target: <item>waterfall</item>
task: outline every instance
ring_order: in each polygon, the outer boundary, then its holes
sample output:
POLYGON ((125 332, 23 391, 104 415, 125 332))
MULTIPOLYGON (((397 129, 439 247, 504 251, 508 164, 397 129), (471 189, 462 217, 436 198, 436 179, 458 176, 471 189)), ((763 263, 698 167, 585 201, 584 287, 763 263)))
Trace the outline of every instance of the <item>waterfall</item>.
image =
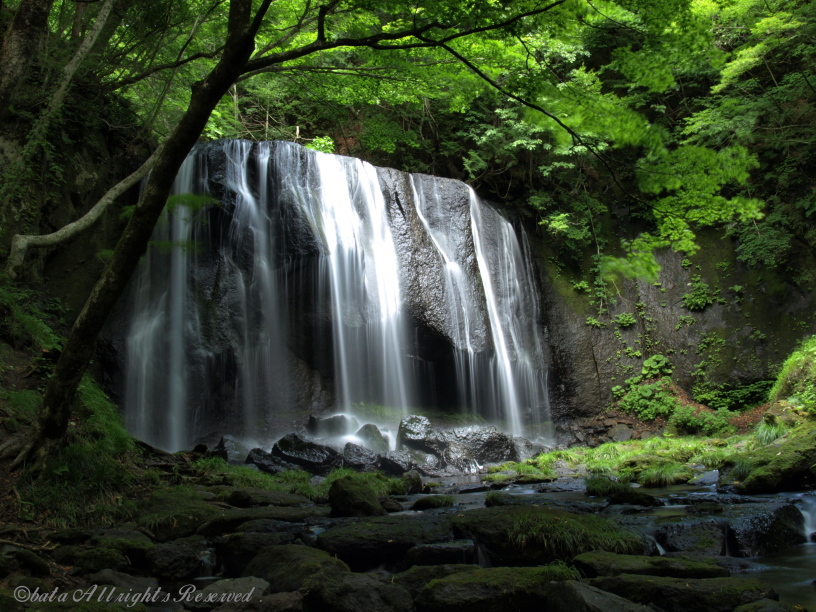
POLYGON ((511 223, 461 183, 376 168, 360 160, 314 152, 294 144, 229 141, 197 146, 182 166, 172 190, 180 204, 165 212, 154 234, 153 243, 130 287, 130 309, 124 333, 124 400, 127 425, 136 436, 162 448, 178 450, 213 430, 262 439, 315 411, 331 408, 352 413, 361 402, 383 405, 406 415, 411 408, 436 407, 475 413, 517 435, 548 421, 546 358, 530 249, 522 230, 518 236, 511 223), (201 208, 188 205, 185 194, 208 194, 221 203, 201 208), (437 397, 446 398, 444 406, 434 406, 437 397))

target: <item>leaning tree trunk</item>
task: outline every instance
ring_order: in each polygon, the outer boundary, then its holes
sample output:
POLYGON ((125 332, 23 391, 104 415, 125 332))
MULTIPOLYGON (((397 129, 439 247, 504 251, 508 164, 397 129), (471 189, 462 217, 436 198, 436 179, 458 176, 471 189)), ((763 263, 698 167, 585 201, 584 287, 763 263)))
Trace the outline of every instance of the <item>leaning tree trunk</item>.
POLYGON ((164 207, 179 168, 205 127, 213 109, 239 75, 254 49, 254 29, 251 24, 251 0, 231 0, 228 35, 223 55, 216 66, 205 79, 194 84, 188 109, 164 145, 156 160, 141 198, 114 252, 74 324, 52 375, 46 387, 36 434, 23 447, 12 464, 12 470, 25 462, 36 472, 41 470, 48 459, 57 453, 65 436, 76 389, 93 355, 96 339, 108 315, 123 292, 140 258, 146 250, 154 228, 164 207))
POLYGON ((2 47, 0 47, 0 121, 7 113, 17 86, 26 76, 29 66, 36 55, 47 28, 47 20, 54 0, 22 0, 3 38, 2 47))

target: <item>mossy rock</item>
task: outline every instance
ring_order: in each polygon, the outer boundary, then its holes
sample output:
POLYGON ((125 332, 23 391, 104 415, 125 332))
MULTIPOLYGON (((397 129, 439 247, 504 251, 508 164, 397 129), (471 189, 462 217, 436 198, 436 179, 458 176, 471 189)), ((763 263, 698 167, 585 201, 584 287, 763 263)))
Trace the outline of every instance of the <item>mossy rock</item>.
POLYGON ((82 573, 92 573, 107 569, 120 571, 128 566, 127 560, 123 554, 117 550, 102 547, 87 549, 77 546, 64 546, 54 550, 54 558, 59 564, 72 566, 76 568, 82 573))
POLYGON ((13 590, 0 587, 0 610, 7 612, 22 612, 26 609, 23 603, 19 602, 15 599, 13 590))
POLYGON ((415 602, 417 612, 493 612, 500 609, 513 610, 523 610, 546 609, 541 605, 546 599, 550 581, 559 580, 578 579, 577 572, 561 563, 550 566, 523 568, 497 567, 476 569, 471 571, 452 574, 446 577, 432 580, 420 592, 415 602))
POLYGON ((585 576, 589 578, 600 576, 614 576, 622 574, 631 574, 685 578, 705 578, 730 577, 730 572, 710 562, 685 556, 666 557, 658 556, 624 555, 600 551, 579 554, 573 559, 572 564, 585 576))
POLYGON ((387 513, 380 503, 376 491, 365 481, 355 475, 348 475, 334 481, 329 490, 328 496, 333 516, 354 516, 358 517, 379 516, 387 513))
POLYGON ((755 557, 781 551, 796 545, 806 542, 804 530, 804 519, 798 507, 789 503, 770 503, 733 504, 724 509, 723 516, 729 520, 728 538, 730 553, 734 556, 755 557))
POLYGON ((242 525, 254 521, 265 520, 282 521, 292 523, 302 523, 312 519, 328 518, 329 514, 329 508, 316 506, 312 507, 282 507, 269 506, 265 507, 229 510, 200 525, 196 532, 199 535, 209 537, 242 531, 242 525))
POLYGON ((214 493, 216 497, 235 507, 244 508, 269 506, 284 507, 307 507, 314 506, 314 502, 304 496, 282 491, 273 491, 256 488, 220 485, 208 487, 208 491, 214 493))
POLYGON ((51 572, 49 564, 43 559, 33 552, 26 549, 20 549, 13 552, 13 555, 20 567, 28 571, 32 576, 39 577, 46 577, 50 576, 51 572))
POLYGON ((410 612, 414 609, 411 596, 403 587, 388 580, 372 574, 341 573, 341 574, 321 572, 305 579, 302 587, 303 599, 303 609, 307 612, 358 612, 362 611, 383 612, 410 612))
POLYGON ((411 509, 415 511, 421 511, 440 508, 451 507, 454 505, 454 498, 446 495, 428 495, 418 499, 412 504, 411 509))
POLYGON ((340 574, 349 572, 349 567, 340 560, 321 550, 302 545, 268 546, 261 550, 247 566, 243 573, 244 578, 252 576, 263 579, 269 583, 270 592, 287 592, 299 590, 307 578, 319 572, 323 573, 327 579, 336 580, 340 574))
POLYGON ((620 465, 620 469, 630 473, 635 476, 639 475, 642 472, 654 468, 672 465, 677 462, 670 459, 656 455, 647 455, 638 455, 625 459, 620 465))
POLYGON ((453 533, 448 520, 442 517, 415 515, 392 515, 372 518, 328 529, 317 536, 317 546, 345 561, 355 571, 364 571, 382 565, 393 565, 401 563, 408 550, 417 545, 449 541, 453 540, 453 533))
POLYGON ((119 551, 128 558, 133 565, 139 565, 143 563, 146 557, 146 553, 155 545, 146 535, 136 531, 116 530, 108 530, 93 537, 90 541, 91 545, 104 547, 119 551))
POLYGON ((816 422, 808 422, 790 431, 770 445, 758 448, 732 458, 730 466, 741 459, 752 466, 750 473, 740 481, 735 481, 730 470, 724 470, 720 480, 720 484, 732 484, 740 494, 752 494, 774 493, 786 491, 795 491, 816 483, 816 422))
POLYGON ((458 573, 469 572, 479 568, 479 566, 471 564, 444 564, 430 566, 416 565, 405 571, 392 576, 393 582, 400 585, 408 591, 413 599, 417 597, 419 593, 431 580, 443 578, 458 573))
POLYGON ((238 532, 218 539, 215 544, 217 552, 222 564, 224 576, 234 578, 240 577, 247 565, 263 548, 294 543, 295 535, 290 533, 255 533, 251 532, 243 533, 238 532))
POLYGON ((747 604, 745 604, 734 609, 733 612, 794 612, 801 611, 801 607, 795 608, 770 599, 763 599, 747 604))
POLYGON ((195 534, 201 524, 223 514, 224 510, 202 500, 196 492, 188 487, 181 486, 156 490, 140 512, 140 524, 150 530, 156 537, 157 541, 164 542, 195 534))
POLYGON ((621 529, 608 520, 592 515, 580 515, 561 510, 532 506, 510 506, 493 508, 476 509, 451 517, 451 522, 457 537, 472 539, 485 549, 495 565, 539 565, 558 560, 568 561, 578 554, 595 550, 600 550, 628 554, 639 554, 647 552, 646 544, 640 535, 621 529))
POLYGON ((602 590, 614 593, 629 600, 646 605, 653 604, 666 612, 720 612, 733 609, 738 606, 766 598, 776 600, 778 596, 770 586, 758 580, 738 578, 710 578, 702 579, 661 577, 630 574, 622 574, 614 577, 598 577, 590 580, 589 584, 602 590))

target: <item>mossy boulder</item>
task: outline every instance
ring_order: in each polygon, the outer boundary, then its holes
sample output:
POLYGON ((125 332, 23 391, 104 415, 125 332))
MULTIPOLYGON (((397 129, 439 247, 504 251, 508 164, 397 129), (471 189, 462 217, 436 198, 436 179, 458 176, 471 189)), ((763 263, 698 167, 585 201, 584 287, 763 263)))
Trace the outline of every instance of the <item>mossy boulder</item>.
POLYGON ((281 521, 289 523, 303 523, 311 519, 327 518, 330 512, 329 508, 320 506, 310 507, 284 507, 269 506, 264 507, 230 510, 218 515, 200 525, 195 533, 201 536, 210 537, 244 530, 243 525, 248 523, 262 520, 273 521, 281 521))
POLYGON ((100 546, 117 550, 126 556, 132 565, 137 566, 143 565, 145 561, 147 551, 155 545, 145 534, 135 530, 113 529, 99 531, 89 542, 91 546, 100 546))
POLYGON ((676 463, 668 458, 655 455, 644 454, 633 456, 623 461, 620 465, 620 470, 628 472, 635 476, 639 475, 642 472, 654 468, 668 466, 676 463))
POLYGON ((804 519, 799 509, 792 503, 765 503, 737 504, 727 506, 722 514, 729 522, 728 536, 730 553, 734 556, 754 557, 781 551, 807 541, 804 532, 804 519))
POLYGON ((617 576, 598 577, 590 580, 589 584, 602 590, 610 592, 640 604, 648 605, 653 604, 666 612, 721 612, 731 610, 738 606, 760 600, 764 598, 776 600, 778 596, 770 586, 758 580, 738 578, 710 578, 704 579, 661 577, 630 574, 621 574, 617 576))
POLYGON ((365 571, 383 564, 394 565, 402 562, 408 550, 417 545, 449 541, 453 540, 453 533, 448 520, 441 517, 398 515, 389 515, 329 528, 317 536, 317 546, 342 559, 355 571, 365 571))
POLYGON ((287 507, 306 507, 313 506, 314 502, 304 496, 281 491, 273 491, 256 488, 247 488, 227 486, 212 486, 207 489, 230 505, 239 508, 262 507, 266 506, 287 507))
POLYGON ((148 566, 152 575, 160 579, 175 580, 187 580, 198 576, 202 566, 201 554, 206 547, 203 538, 195 536, 157 545, 150 549, 146 554, 148 566))
POLYGON ((247 566, 243 573, 244 578, 253 576, 264 580, 269 583, 269 590, 274 593, 280 592, 298 591, 308 577, 321 572, 325 575, 324 580, 337 580, 340 575, 349 571, 349 567, 340 560, 321 550, 302 545, 282 545, 267 547, 261 550, 247 566))
POLYGON ((452 540, 454 541, 419 545, 408 550, 405 557, 405 563, 410 566, 414 565, 425 566, 445 564, 460 564, 475 563, 477 558, 477 550, 473 540, 452 540))
POLYGON ((801 607, 797 607, 795 608, 773 600, 767 599, 763 599, 747 604, 745 604, 734 609, 733 612, 794 612, 801 611, 801 607))
POLYGON ((224 513, 223 509, 202 500, 198 494, 189 487, 180 486, 156 490, 148 502, 144 505, 139 514, 139 520, 141 524, 152 532, 160 542, 165 542, 194 534, 201 524, 224 513))
POLYGON ((13 590, 0 587, 0 610, 7 612, 22 612, 26 609, 23 603, 19 602, 15 599, 13 590))
POLYGON ((773 493, 787 491, 797 491, 816 483, 816 422, 808 422, 791 430, 785 435, 769 445, 755 449, 733 458, 728 467, 732 468, 736 465, 749 465, 751 469, 747 476, 740 479, 735 477, 734 469, 723 469, 719 484, 733 485, 739 493, 750 494, 773 493))
POLYGON ((358 517, 379 516, 387 513, 380 503, 376 491, 370 486, 368 482, 354 475, 348 475, 334 481, 329 490, 328 496, 333 516, 354 516, 358 517))
POLYGON ((443 564, 429 566, 419 565, 415 565, 403 572, 393 575, 391 579, 395 583, 400 585, 408 591, 414 600, 420 592, 431 580, 443 578, 453 574, 472 571, 480 567, 472 564, 443 564))
POLYGON ((294 535, 290 533, 266 533, 240 532, 217 539, 215 543, 215 547, 222 564, 223 572, 226 577, 240 577, 248 564, 263 548, 294 543, 294 535))
POLYGON ((411 595, 401 586, 383 578, 370 574, 345 573, 341 574, 327 574, 321 572, 304 580, 302 589, 303 595, 303 612, 411 612, 413 608, 411 595))
POLYGON ((656 556, 624 555, 600 551, 579 554, 573 559, 572 564, 585 576, 589 578, 600 576, 614 576, 622 574, 631 574, 685 578, 703 578, 730 577, 729 571, 705 560, 682 556, 668 557, 656 556))
POLYGON ((555 580, 578 579, 577 573, 563 564, 556 564, 551 566, 524 568, 496 567, 475 569, 471 571, 452 574, 446 577, 432 580, 421 590, 415 601, 417 612, 493 612, 500 609, 513 610, 522 610, 545 609, 549 582, 555 580))
POLYGON ((51 573, 50 567, 48 563, 34 552, 26 549, 19 549, 12 552, 12 555, 19 565, 20 568, 30 573, 30 575, 37 577, 48 577, 51 573))
POLYGON ((440 508, 450 507, 454 505, 454 498, 446 495, 427 495, 418 499, 412 504, 411 509, 415 511, 421 511, 440 508))
POLYGON ((81 573, 91 573, 100 571, 104 569, 122 570, 128 566, 128 562, 124 555, 117 550, 102 547, 87 549, 77 546, 64 546, 54 550, 54 559, 60 564, 74 567, 81 573))
POLYGON ((668 552, 684 552, 709 555, 721 555, 725 553, 726 545, 725 529, 716 520, 707 519, 682 523, 672 523, 660 525, 655 532, 655 539, 668 552))
POLYGON ((570 580, 562 582, 552 582, 548 587, 547 612, 653 612, 653 608, 640 605, 612 593, 607 592, 575 580, 570 580))
POLYGON ((608 520, 591 515, 580 515, 561 510, 532 506, 509 506, 473 510, 451 517, 451 522, 457 537, 472 539, 485 550, 494 565, 539 565, 558 560, 568 561, 578 554, 595 550, 603 550, 626 554, 639 554, 649 551, 640 535, 621 529, 608 520))

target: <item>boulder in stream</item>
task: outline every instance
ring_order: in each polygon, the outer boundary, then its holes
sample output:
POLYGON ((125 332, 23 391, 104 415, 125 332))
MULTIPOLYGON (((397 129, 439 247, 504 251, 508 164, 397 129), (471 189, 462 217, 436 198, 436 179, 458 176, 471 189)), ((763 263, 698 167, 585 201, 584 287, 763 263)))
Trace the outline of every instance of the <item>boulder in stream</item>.
POLYGON ((297 465, 313 474, 326 475, 333 470, 344 466, 343 456, 332 448, 302 439, 294 433, 290 433, 276 442, 272 449, 272 454, 287 462, 297 465))

